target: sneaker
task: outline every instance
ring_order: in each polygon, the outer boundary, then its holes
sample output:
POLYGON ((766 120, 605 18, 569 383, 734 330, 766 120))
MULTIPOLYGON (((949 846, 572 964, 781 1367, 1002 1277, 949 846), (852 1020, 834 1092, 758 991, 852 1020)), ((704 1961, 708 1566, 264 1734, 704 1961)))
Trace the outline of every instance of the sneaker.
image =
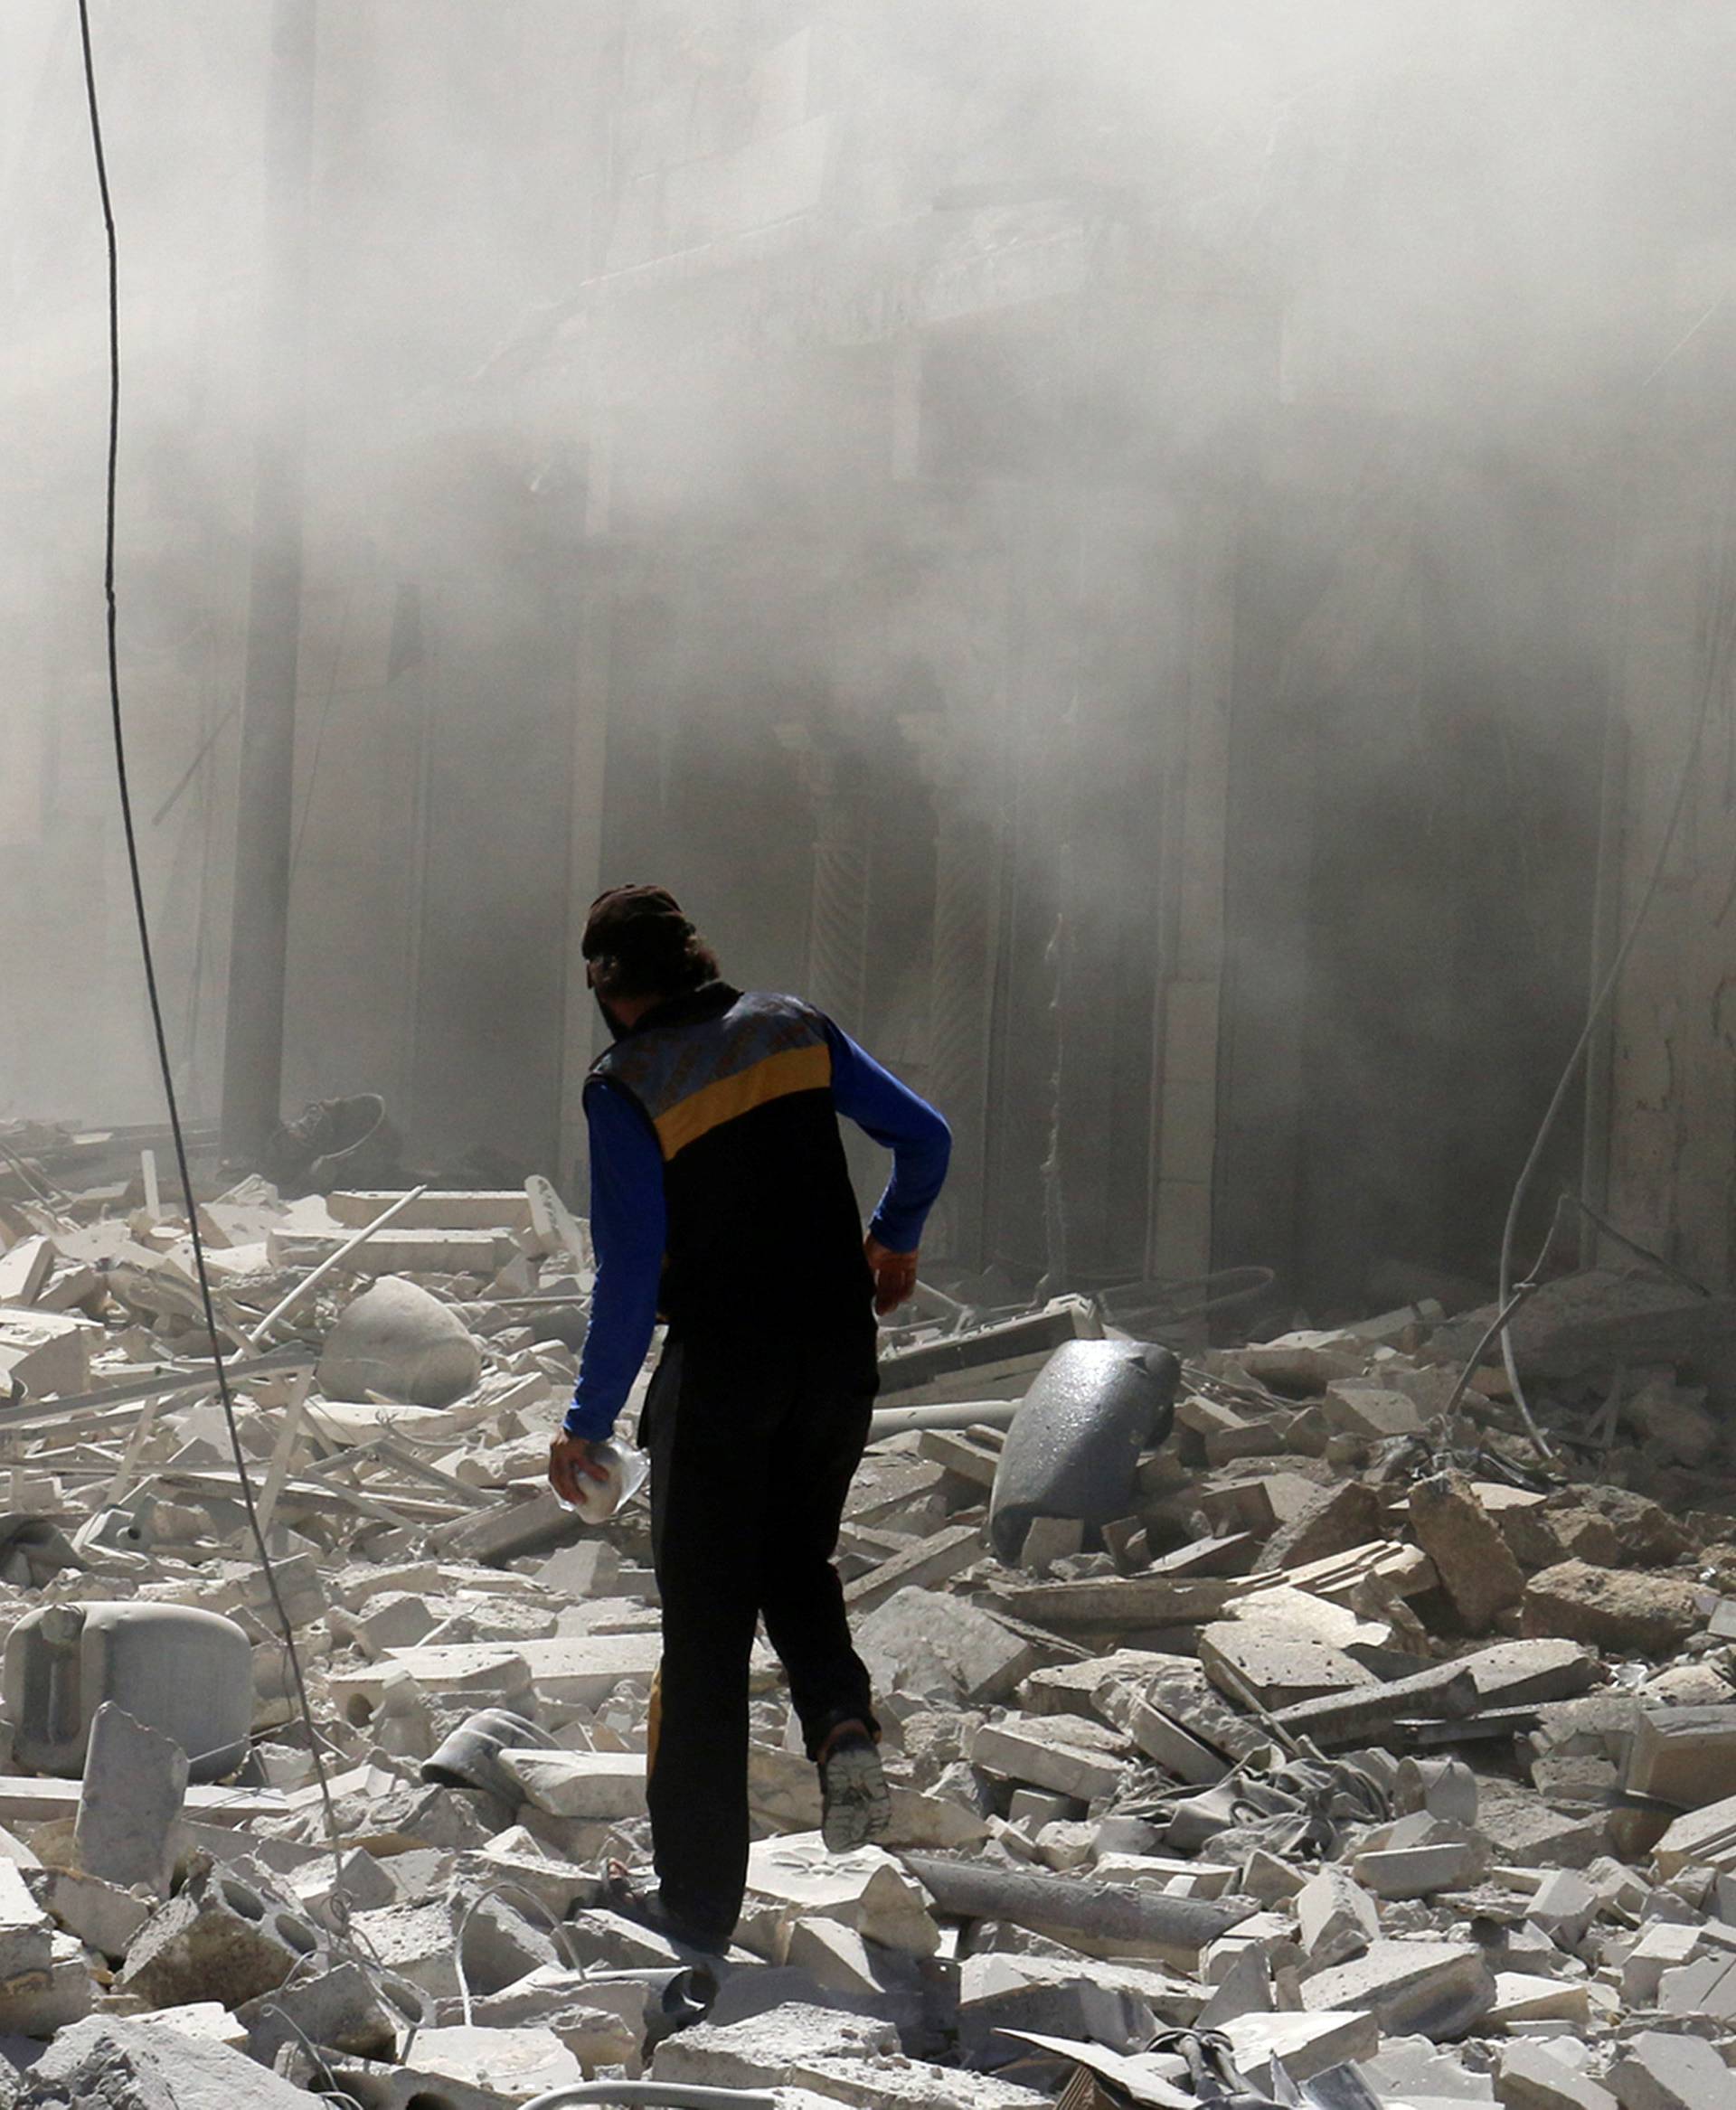
POLYGON ((892 1826, 892 1802, 875 1743, 864 1731, 847 1731, 835 1740, 819 1764, 823 1800, 822 1836, 828 1851, 844 1854, 888 1835, 892 1826))

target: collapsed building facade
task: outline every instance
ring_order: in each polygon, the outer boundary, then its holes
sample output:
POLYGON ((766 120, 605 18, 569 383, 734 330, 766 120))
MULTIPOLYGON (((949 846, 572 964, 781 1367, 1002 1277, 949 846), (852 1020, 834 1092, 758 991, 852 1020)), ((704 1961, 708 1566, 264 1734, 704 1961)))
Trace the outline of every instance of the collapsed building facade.
MULTIPOLYGON (((429 35, 392 5, 321 16, 310 80, 306 469, 300 505, 282 1098, 381 1090, 420 1162, 578 1178, 592 1018, 574 956, 584 905, 604 880, 653 871, 693 904, 738 980, 803 987, 947 1108, 958 1149, 936 1256, 1013 1282, 1095 1286, 1269 1265, 1289 1306, 1331 1314, 1488 1276, 1507 1192, 1652 858, 1700 693, 1724 722, 1724 475, 1716 431, 1728 363, 1722 202, 1659 165, 1657 108, 1628 107, 1596 167, 1535 149, 1513 125, 1559 47, 1554 13, 1368 44, 1336 67, 1275 37, 1269 75, 1222 94, 1237 22, 1179 19, 1175 80, 1147 79, 1137 10, 1098 9, 1089 40, 1051 18, 779 4, 717 26, 692 7, 446 9, 429 35), (1480 212, 1412 209, 1475 167, 1511 248, 1465 299, 1480 212), (1534 247, 1572 175, 1574 240, 1534 247), (524 168, 502 165, 500 127, 535 145, 524 168), (425 104, 453 113, 436 138, 408 121, 425 104)), ((153 808, 190 777, 148 843, 195 1093, 216 1113, 238 761, 237 699, 259 642, 242 543, 259 512, 224 449, 281 370, 200 372, 212 335, 241 343, 276 297, 272 165, 260 163, 214 225, 231 270, 135 288, 131 416, 156 435, 122 549, 134 705, 153 731, 153 808)), ((1729 809, 1708 766, 1618 1008, 1540 1184, 1533 1243, 1562 1184, 1710 1283, 1728 1281, 1731 1126, 1722 1002, 1729 809)), ((24 1087, 53 1003, 87 1006, 93 1042, 135 1016, 93 661, 47 636, 3 849, 22 927, 86 928, 99 870, 107 963, 74 994, 19 971, 8 1061, 24 1087)), ((1610 94, 1633 51, 1612 24, 1546 107, 1570 143, 1610 94)), ((1715 128, 1714 28, 1678 12, 1655 58, 1715 128)), ((53 116, 73 51, 50 45, 16 175, 77 173, 53 116)), ((221 53, 250 83, 249 137, 282 82, 262 24, 228 26, 221 53)), ((89 570, 90 537, 71 519, 34 578, 58 609, 89 570)), ((65 297, 14 400, 18 422, 90 306, 65 297)), ((22 499, 53 489, 61 457, 47 442, 15 472, 22 499)), ((16 260, 25 292, 64 267, 48 252, 16 260)))

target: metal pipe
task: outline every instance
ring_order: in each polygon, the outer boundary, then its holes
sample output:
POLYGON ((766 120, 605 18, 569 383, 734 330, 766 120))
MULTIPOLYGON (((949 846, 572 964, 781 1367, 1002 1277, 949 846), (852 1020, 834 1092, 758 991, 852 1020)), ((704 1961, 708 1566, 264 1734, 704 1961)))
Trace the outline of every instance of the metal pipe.
POLYGON ((931 1430, 959 1430, 973 1427, 1010 1427, 1021 1402, 1017 1400, 992 1400, 973 1402, 951 1402, 890 1408, 875 1411, 871 1418, 870 1442, 897 1434, 931 1430))
POLYGON ((248 1347, 258 1350, 278 1321, 344 1261, 410 1205, 429 1191, 427 1182, 399 1197, 388 1209, 317 1266, 277 1305, 246 1337, 248 1347))

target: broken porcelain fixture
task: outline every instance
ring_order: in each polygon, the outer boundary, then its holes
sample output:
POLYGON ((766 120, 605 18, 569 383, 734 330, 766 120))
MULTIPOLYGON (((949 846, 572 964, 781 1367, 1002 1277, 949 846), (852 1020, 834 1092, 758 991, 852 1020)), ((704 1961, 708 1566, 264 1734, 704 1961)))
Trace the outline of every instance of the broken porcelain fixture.
POLYGON ((190 1780, 203 1783, 222 1778, 246 1757, 253 1705, 253 1660, 247 1634, 234 1621, 209 1611, 167 1603, 90 1601, 42 1606, 19 1620, 6 1641, 4 1663, 5 1713, 14 1727, 14 1757, 27 1769, 71 1779, 80 1776, 94 1715, 111 1700, 139 1722, 173 1738, 188 1756, 190 1780))
POLYGON ((607 1439, 591 1446, 591 1458, 606 1467, 608 1475, 602 1482, 580 1474, 581 1498, 576 1504, 558 1496, 562 1507, 573 1512, 589 1523, 599 1524, 610 1521, 645 1483, 650 1467, 646 1453, 630 1445, 607 1439))

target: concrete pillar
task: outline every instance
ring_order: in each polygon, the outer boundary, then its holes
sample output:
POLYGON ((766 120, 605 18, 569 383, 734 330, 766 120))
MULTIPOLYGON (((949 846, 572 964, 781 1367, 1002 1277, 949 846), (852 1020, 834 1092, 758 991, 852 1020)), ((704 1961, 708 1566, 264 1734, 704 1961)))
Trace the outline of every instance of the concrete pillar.
POLYGON ((804 772, 813 805, 814 845, 807 954, 807 993, 808 999, 854 1035, 863 1031, 872 871, 871 807, 860 766, 836 745, 809 739, 801 747, 804 772))
POLYGON ((613 598, 605 588, 595 588, 583 598, 573 709, 568 864, 564 1025, 561 1070, 560 1138, 554 1180, 573 1207, 582 1209, 589 1174, 588 1142, 582 1104, 582 1091, 600 1031, 598 1013, 588 985, 581 943, 588 909, 602 884, 605 782, 609 706, 609 667, 612 646, 613 598))
POLYGON ((1000 847, 996 828, 981 796, 980 769, 970 769, 957 735, 911 720, 911 730, 932 794, 936 823, 935 896, 931 967, 929 1083, 934 1100, 953 1128, 954 1148, 948 1181, 928 1232, 929 1250, 972 1267, 982 1263, 990 1037, 998 929, 1000 847))
POLYGON ((1226 848, 1228 837, 1234 537, 1227 515, 1206 522, 1197 545, 1192 600, 1185 724, 1167 798, 1168 910, 1156 1023, 1148 1273, 1158 1279, 1186 1280, 1209 1273, 1213 1264, 1213 1199, 1216 1171, 1220 1015, 1224 968, 1226 848))

